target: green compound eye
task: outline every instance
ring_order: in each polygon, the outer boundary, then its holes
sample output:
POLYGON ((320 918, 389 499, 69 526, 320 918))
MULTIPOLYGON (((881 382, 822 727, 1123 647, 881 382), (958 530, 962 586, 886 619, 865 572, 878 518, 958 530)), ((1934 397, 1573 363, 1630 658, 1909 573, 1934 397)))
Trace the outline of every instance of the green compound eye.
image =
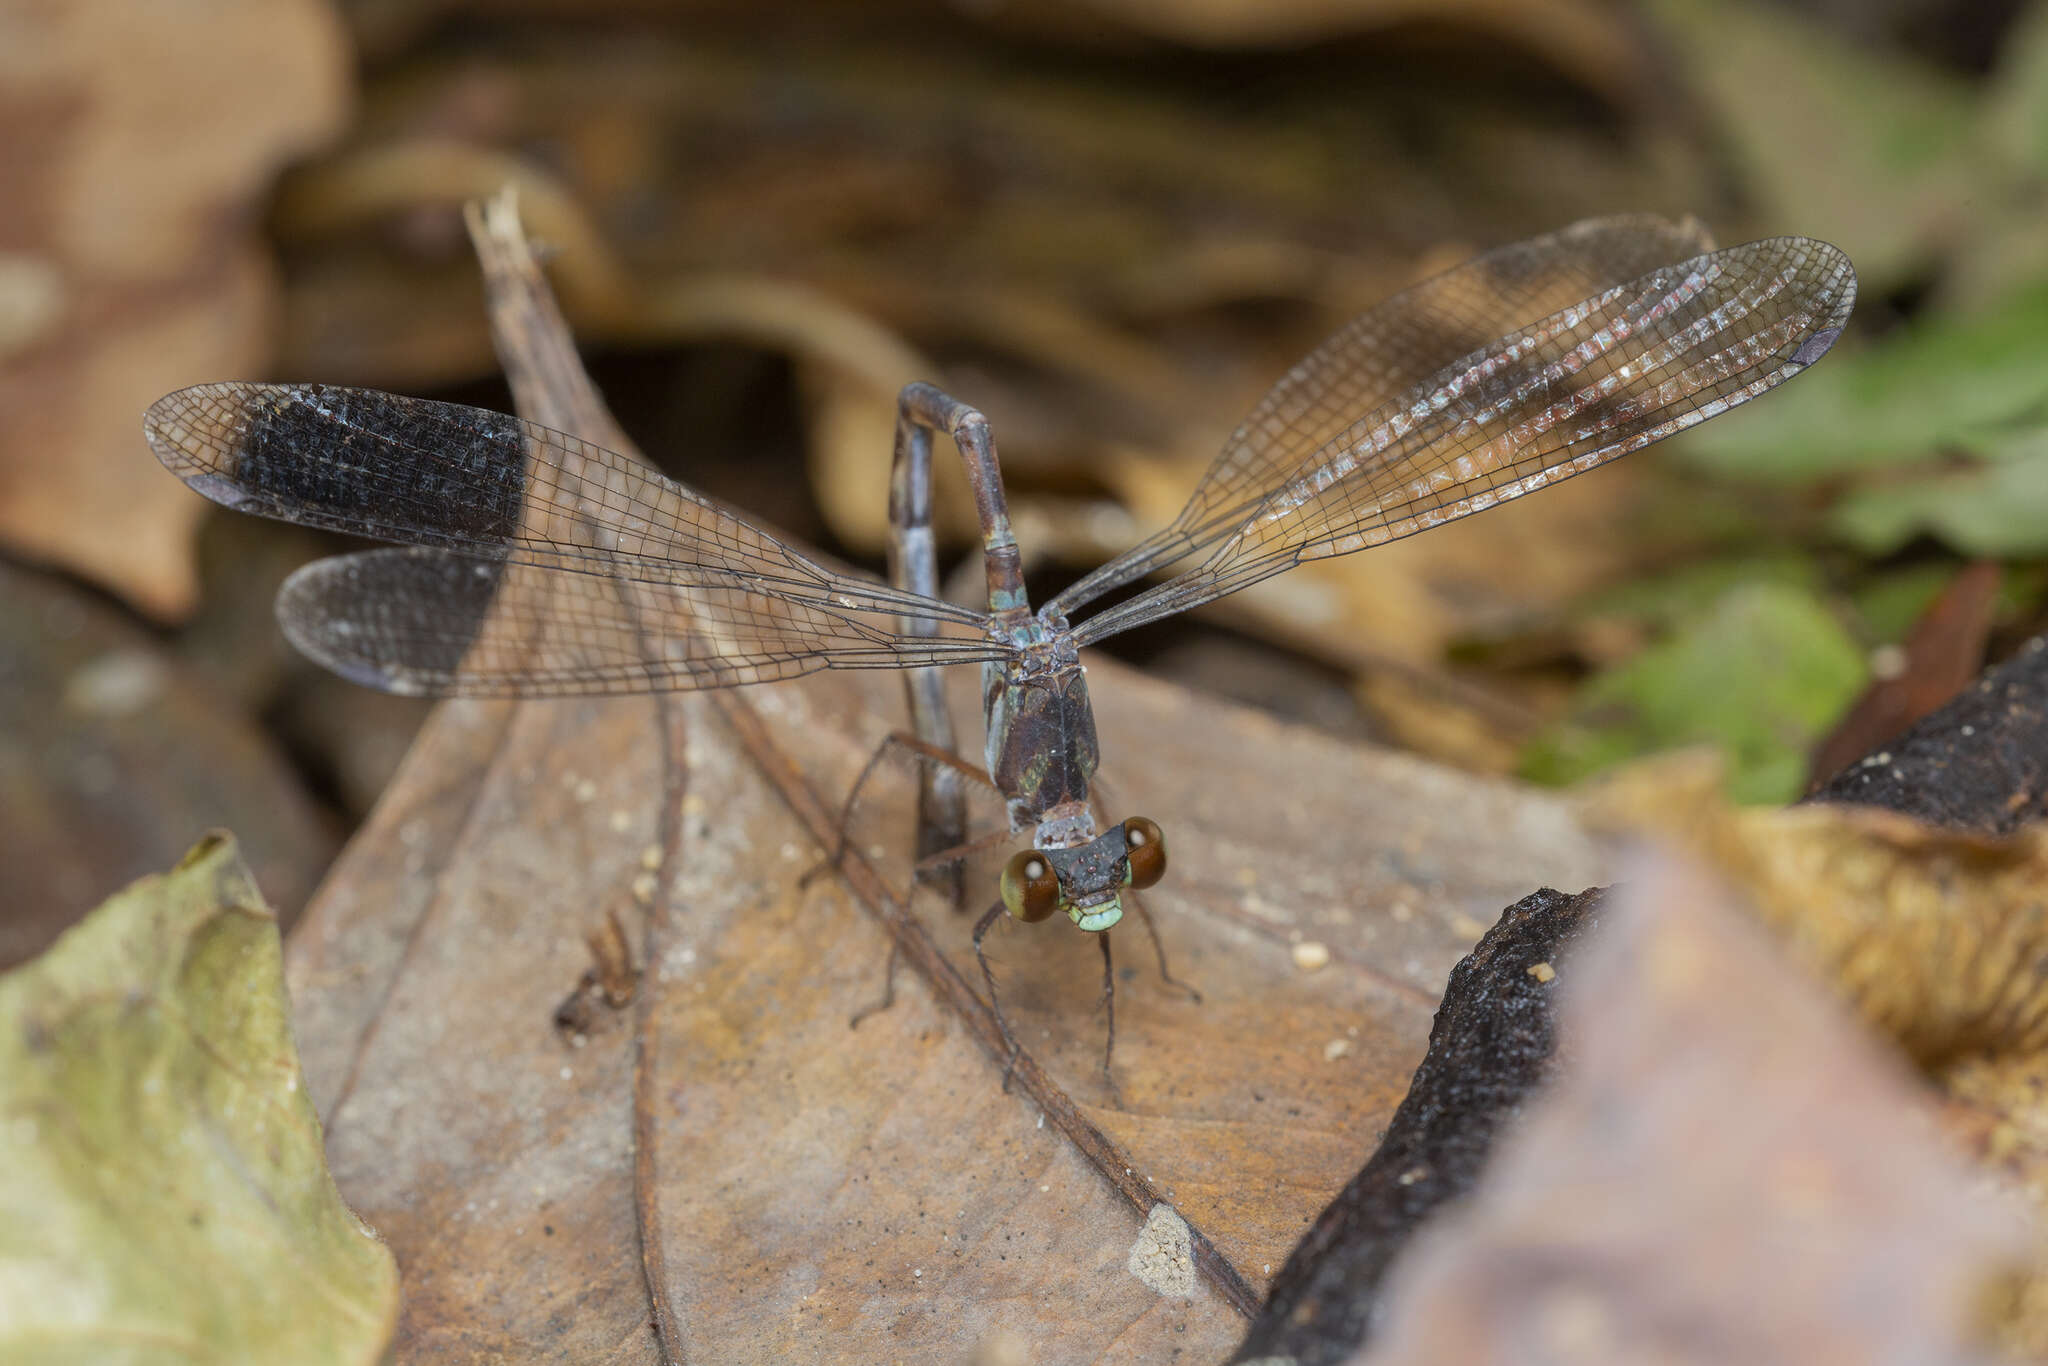
POLYGON ((1167 868, 1167 853, 1163 833, 1156 823, 1145 817, 1132 817, 1123 826, 1127 844, 1130 885, 1141 889, 1156 885, 1163 877, 1167 868))
POLYGON ((1039 850, 1024 850, 1013 856, 1005 866, 1000 879, 1001 898, 1008 913, 1015 918, 1027 922, 1039 922, 1049 917, 1059 908, 1061 893, 1057 875, 1048 858, 1039 850))

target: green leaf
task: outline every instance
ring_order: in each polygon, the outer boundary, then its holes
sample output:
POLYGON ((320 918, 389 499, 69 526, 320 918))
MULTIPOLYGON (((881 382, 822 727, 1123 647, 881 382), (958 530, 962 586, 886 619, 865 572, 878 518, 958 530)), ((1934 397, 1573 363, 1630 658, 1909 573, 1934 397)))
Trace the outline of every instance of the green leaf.
POLYGON ((1925 533, 1967 556, 1996 558, 2048 556, 2048 431, 2035 430, 1985 445, 1991 459, 1978 466, 1870 486, 1847 495, 1830 514, 1831 529, 1860 550, 1872 554, 1887 554, 1925 533))
POLYGON ((1570 717, 1537 737, 1523 752, 1523 776, 1557 785, 1575 782, 1628 759, 1657 751, 1704 743, 1716 744, 1729 755, 1731 796, 1743 802, 1777 802, 1795 797, 1802 787, 1809 749, 1861 690, 1867 673, 1863 654, 1817 597, 1799 588, 1767 584, 1734 589, 1673 636, 1589 681, 1576 700, 1570 717))
POLYGON ((9 1366, 181 1362, 370 1363, 378 1360, 393 1333, 398 1275, 388 1248, 342 1204, 325 1167, 320 1122, 306 1093, 290 1031, 278 929, 229 836, 215 835, 200 843, 171 874, 141 880, 103 904, 41 956, 0 978, 0 1362, 9 1366))
POLYGON ((1811 592, 1821 586, 1822 574, 1810 551, 1764 549, 1730 553, 1719 558, 1681 565, 1662 573, 1637 577, 1591 596, 1578 605, 1575 615, 1628 618, 1658 629, 1670 629, 1707 613, 1728 593, 1745 585, 1768 583, 1811 592))

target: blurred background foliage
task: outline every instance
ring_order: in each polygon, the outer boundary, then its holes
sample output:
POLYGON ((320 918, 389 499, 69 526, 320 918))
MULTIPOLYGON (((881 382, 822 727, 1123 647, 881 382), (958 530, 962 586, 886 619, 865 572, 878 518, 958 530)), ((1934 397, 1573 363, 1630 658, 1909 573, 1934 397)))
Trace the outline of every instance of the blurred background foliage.
MULTIPOLYGON (((1819 368, 1763 401, 1595 477, 1367 555, 1311 564, 1185 621, 1137 631, 1115 649, 1146 668, 1324 727, 1488 771, 1567 783, 1636 753, 1706 740, 1727 750, 1738 796, 1776 802, 1871 747, 2040 626, 2048 541, 2048 0, 1520 0, 1050 0, 1023 6, 984 0, 446 0, 244 0, 146 7, 87 0, 0 17, 10 146, 0 162, 0 838, 0 962, 139 872, 171 862, 205 824, 232 824, 273 901, 292 911, 402 754, 419 706, 358 691, 295 661, 268 619, 275 584, 330 539, 208 511, 151 461, 138 433, 141 408, 176 385, 239 376, 361 384, 503 406, 459 205, 511 182, 602 382, 630 431, 672 473, 835 555, 879 568, 894 389, 933 378, 991 415, 1041 594, 1168 519, 1235 421, 1286 366, 1350 315, 1477 250, 1601 213, 1697 214, 1723 243, 1794 231, 1845 247, 1863 281, 1853 332, 1819 368)), ((944 524, 957 563, 970 550, 971 508, 947 465, 944 524)))

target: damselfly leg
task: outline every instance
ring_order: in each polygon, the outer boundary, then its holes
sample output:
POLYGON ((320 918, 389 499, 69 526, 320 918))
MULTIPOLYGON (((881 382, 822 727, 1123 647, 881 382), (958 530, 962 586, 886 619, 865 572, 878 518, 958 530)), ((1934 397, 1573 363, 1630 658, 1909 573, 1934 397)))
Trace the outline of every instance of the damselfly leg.
POLYGON ((983 770, 958 754, 907 731, 893 731, 886 736, 867 759, 842 803, 834 845, 825 859, 802 875, 800 883, 806 886, 821 874, 842 864, 850 844, 853 819, 864 789, 886 760, 900 754, 915 763, 921 772, 917 849, 912 890, 905 892, 906 904, 917 881, 935 883, 957 911, 965 908, 960 879, 943 880, 933 874, 957 869, 962 859, 1009 836, 1007 829, 972 841, 965 837, 965 785, 970 782, 994 790, 994 785, 983 770), (929 804, 922 798, 935 790, 945 794, 937 824, 928 823, 929 804), (942 789, 930 781, 935 772, 950 778, 942 789), (956 799, 961 812, 957 825, 950 817, 956 799), (940 842, 939 835, 954 835, 950 842, 940 842))
MULTIPOLYGON (((1195 1004, 1200 1004, 1203 998, 1199 990, 1189 983, 1175 977, 1170 969, 1164 944, 1153 917, 1143 897, 1134 889, 1126 893, 1126 900, 1143 925, 1154 949, 1157 968, 1163 982, 1182 992, 1195 1004)), ((1100 817, 1101 807, 1110 804, 1113 785, 1103 780, 1098 773, 1095 786, 1102 800, 1096 803, 1100 817)))
MULTIPOLYGON (((1002 1084, 1005 1091, 1009 1090, 1018 1057, 1022 1051, 1002 1010, 993 971, 984 947, 984 939, 988 931, 1005 913, 1006 907, 999 900, 978 920, 973 933, 973 944, 979 968, 989 995, 991 1010, 1006 1046, 1006 1056, 1002 1084)), ((1106 1022, 1105 1045, 1101 1065, 1103 1079, 1112 1096, 1121 1104, 1121 1091, 1114 1079, 1112 1068, 1115 1039, 1114 969, 1109 931, 1097 934, 1103 963, 1102 996, 1106 1022)))

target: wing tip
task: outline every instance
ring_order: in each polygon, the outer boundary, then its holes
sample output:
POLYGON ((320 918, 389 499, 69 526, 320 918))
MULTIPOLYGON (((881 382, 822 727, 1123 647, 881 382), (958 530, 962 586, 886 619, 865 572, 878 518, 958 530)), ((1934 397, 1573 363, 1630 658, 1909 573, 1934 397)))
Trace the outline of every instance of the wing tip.
POLYGON ((405 686, 404 678, 364 653, 351 620, 334 612, 328 601, 338 579, 346 581, 353 575, 352 555, 311 561, 290 574, 279 588, 274 605, 274 616, 284 637, 302 656, 349 682, 380 691, 412 695, 419 690, 405 686))
POLYGON ((1815 332, 1804 340, 1789 360, 1789 364, 1802 368, 1812 364, 1825 355, 1845 329, 1839 326, 1829 326, 1815 332))
POLYGON ((143 416, 144 436, 157 460, 167 469, 207 498, 233 508, 245 499, 216 473, 239 454, 246 441, 248 427, 245 409, 255 391, 265 387, 234 381, 218 381, 178 388, 150 403, 143 416))

